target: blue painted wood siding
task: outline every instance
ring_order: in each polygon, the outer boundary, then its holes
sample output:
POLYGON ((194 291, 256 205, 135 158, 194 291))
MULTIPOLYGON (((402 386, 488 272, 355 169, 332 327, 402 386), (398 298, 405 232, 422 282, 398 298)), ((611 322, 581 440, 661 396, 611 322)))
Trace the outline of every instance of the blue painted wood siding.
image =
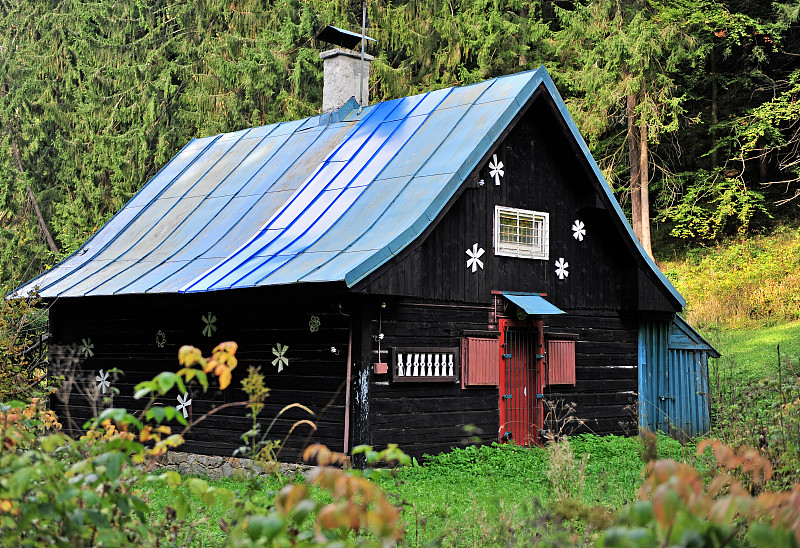
POLYGON ((639 422, 641 427, 654 431, 661 431, 679 439, 686 439, 706 432, 710 429, 708 362, 709 356, 716 355, 716 351, 680 318, 671 321, 645 319, 640 323, 639 340, 639 422))

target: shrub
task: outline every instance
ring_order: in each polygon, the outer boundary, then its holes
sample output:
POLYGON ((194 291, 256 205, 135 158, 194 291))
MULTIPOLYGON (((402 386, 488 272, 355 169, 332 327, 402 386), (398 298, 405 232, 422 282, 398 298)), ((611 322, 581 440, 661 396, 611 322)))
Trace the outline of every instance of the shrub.
POLYGON ((599 547, 618 547, 668 545, 673 546, 735 546, 745 537, 751 546, 800 546, 800 485, 796 485, 793 490, 779 493, 763 492, 756 496, 752 493, 763 488, 772 475, 772 465, 754 449, 743 447, 736 451, 716 440, 705 440, 698 445, 699 456, 710 448, 715 462, 705 479, 694 467, 670 459, 653 461, 648 465, 646 478, 640 490, 639 501, 624 508, 619 515, 619 524, 608 529, 597 542, 599 547))
MULTIPOLYGON (((136 387, 136 399, 151 398, 139 418, 123 409, 107 409, 91 422, 85 435, 75 441, 60 433, 39 436, 45 429, 57 427, 51 413, 43 409, 38 401, 27 405, 18 402, 0 407, 0 436, 6 449, 0 457, 0 546, 83 545, 132 546, 171 544, 185 546, 196 540, 193 525, 188 523, 190 511, 189 494, 199 498, 204 508, 221 502, 228 511, 219 524, 229 545, 323 545, 346 542, 358 534, 365 544, 393 545, 402 535, 398 508, 391 504, 381 489, 365 477, 381 471, 357 472, 340 469, 347 457, 318 445, 308 448, 304 456, 319 464, 308 481, 327 492, 332 502, 320 503, 310 497, 308 487, 301 482, 285 486, 267 506, 229 489, 214 486, 200 478, 184 478, 175 472, 153 473, 145 463, 184 442, 181 434, 173 434, 163 421, 176 420, 187 428, 191 426, 175 407, 153 405, 156 398, 175 388, 184 394, 188 382, 198 383, 204 390, 209 387, 208 374, 216 375, 225 390, 236 365, 236 343, 221 343, 207 359, 195 347, 182 347, 178 357, 183 368, 176 373, 164 372, 136 387), (173 502, 164 515, 155 516, 142 492, 143 487, 157 483, 170 487, 173 502)), ((379 453, 364 446, 353 451, 365 453, 369 462, 392 461, 407 465, 409 458, 393 446, 379 453)), ((252 390, 253 400, 249 402, 254 412, 265 390, 252 390)), ((250 389, 258 384, 251 370, 250 389)))

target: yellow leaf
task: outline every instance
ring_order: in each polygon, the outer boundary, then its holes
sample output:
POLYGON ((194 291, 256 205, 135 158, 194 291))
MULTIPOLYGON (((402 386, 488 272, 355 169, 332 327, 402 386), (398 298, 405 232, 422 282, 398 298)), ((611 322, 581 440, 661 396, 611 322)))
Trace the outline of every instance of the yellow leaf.
POLYGON ((231 381, 231 377, 232 377, 231 373, 229 369, 223 367, 223 368, 217 368, 217 372, 218 370, 223 369, 223 372, 217 374, 219 375, 220 389, 224 389, 228 387, 231 381))

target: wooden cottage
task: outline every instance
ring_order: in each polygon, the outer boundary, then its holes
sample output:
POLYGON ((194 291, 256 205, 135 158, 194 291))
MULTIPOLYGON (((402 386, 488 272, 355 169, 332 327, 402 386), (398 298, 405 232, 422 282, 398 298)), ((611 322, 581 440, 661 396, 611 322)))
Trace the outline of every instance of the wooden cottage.
MULTIPOLYGON (((240 345, 232 389, 172 395, 170 401, 193 419, 222 404, 244 399, 240 383, 249 366, 260 366, 271 392, 261 421, 265 431, 280 408, 295 401, 313 409, 316 430, 301 424, 286 441, 286 459, 311 440, 345 452, 356 445, 397 443, 411 455, 434 453, 465 444, 509 440, 525 445, 541 442, 544 429, 559 429, 563 405, 574 403, 583 429, 599 433, 635 433, 639 424, 692 436, 708 428, 707 358, 716 352, 677 316, 685 301, 640 246, 545 68, 358 108, 354 98, 332 112, 304 119, 192 140, 77 252, 16 291, 19 296, 37 289, 50 306, 50 365, 73 376, 55 401, 62 421, 75 430, 104 405, 103 391, 117 408, 140 409, 132 387, 160 371, 177 369, 177 348, 190 343, 209 353, 218 342, 232 340, 240 345)), ((230 456, 249 427, 244 408, 233 406, 215 414, 191 430, 185 450, 230 456)), ((281 441, 304 412, 296 409, 276 420, 268 436, 281 441)))

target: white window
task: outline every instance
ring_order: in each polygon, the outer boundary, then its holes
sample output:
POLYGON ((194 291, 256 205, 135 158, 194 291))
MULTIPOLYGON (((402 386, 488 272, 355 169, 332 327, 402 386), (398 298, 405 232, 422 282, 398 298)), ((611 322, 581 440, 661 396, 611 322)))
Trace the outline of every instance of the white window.
POLYGON ((549 259, 549 217, 548 213, 496 206, 494 221, 494 240, 495 254, 499 255, 526 258, 549 259))

